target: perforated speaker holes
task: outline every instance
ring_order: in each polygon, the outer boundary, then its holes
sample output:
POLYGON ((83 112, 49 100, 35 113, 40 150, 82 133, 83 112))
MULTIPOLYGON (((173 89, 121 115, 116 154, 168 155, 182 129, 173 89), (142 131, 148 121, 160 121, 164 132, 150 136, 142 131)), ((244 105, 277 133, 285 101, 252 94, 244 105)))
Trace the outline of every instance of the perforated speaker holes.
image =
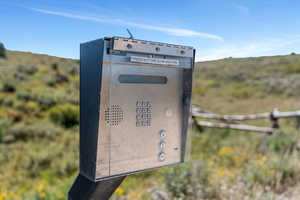
POLYGON ((122 106, 116 105, 111 105, 110 107, 105 110, 105 121, 111 126, 117 126, 123 119, 123 111, 121 107, 122 106))

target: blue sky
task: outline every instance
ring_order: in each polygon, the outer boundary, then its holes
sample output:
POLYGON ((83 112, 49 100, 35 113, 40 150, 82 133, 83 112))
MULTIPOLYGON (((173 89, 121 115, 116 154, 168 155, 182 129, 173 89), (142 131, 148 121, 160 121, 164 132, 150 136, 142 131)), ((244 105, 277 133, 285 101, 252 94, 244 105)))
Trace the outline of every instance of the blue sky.
POLYGON ((228 57, 242 57, 287 54, 293 52, 300 53, 300 0, 294 0, 225 0, 212 0, 208 1, 196 0, 153 0, 149 1, 137 0, 87 0, 83 1, 75 0, 71 1, 57 0, 29 0, 24 1, 12 0, 8 1, 0 1, 0 40, 8 49, 53 55, 62 57, 79 58, 79 43, 107 36, 128 36, 126 28, 130 29, 136 39, 140 39, 193 46, 198 50, 196 60, 210 60, 228 57))

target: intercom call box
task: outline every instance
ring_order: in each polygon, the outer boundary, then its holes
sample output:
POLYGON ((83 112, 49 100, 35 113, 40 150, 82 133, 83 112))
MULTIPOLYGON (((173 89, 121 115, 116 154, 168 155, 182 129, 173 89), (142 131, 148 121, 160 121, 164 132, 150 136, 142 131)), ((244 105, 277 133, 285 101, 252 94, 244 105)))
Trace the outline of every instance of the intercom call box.
POLYGON ((81 44, 80 49, 80 173, 91 180, 95 181, 170 165, 178 164, 186 160, 188 149, 188 130, 189 126, 193 68, 195 51, 192 47, 116 37, 97 40, 81 44))

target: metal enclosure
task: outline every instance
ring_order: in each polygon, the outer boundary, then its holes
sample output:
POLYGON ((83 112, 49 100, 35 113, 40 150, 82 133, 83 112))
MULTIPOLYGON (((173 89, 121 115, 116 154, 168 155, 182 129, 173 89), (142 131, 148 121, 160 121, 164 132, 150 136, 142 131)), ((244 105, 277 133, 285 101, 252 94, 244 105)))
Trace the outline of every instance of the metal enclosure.
POLYGON ((144 41, 117 37, 101 39, 81 44, 80 49, 80 173, 92 181, 96 181, 155 168, 177 164, 185 161, 189 150, 188 139, 192 83, 192 78, 195 50, 191 47, 144 41))

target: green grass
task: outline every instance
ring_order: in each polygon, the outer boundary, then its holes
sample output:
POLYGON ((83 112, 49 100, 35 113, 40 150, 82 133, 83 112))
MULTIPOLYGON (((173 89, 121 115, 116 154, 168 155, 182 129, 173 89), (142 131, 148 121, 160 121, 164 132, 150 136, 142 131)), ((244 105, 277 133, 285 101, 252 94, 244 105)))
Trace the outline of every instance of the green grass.
MULTIPOLYGON (((79 97, 79 64, 78 60, 73 60, 22 52, 7 51, 6 55, 7 59, 0 59, 0 200, 24 199, 29 200, 55 200, 66 199, 67 191, 78 173, 79 97)), ((280 120, 281 131, 271 136, 245 132, 215 129, 207 129, 200 134, 195 128, 192 135, 192 162, 176 167, 170 167, 149 172, 136 174, 128 177, 114 195, 112 199, 136 199, 149 200, 155 191, 166 192, 171 199, 273 199, 280 194, 287 195, 291 193, 289 188, 296 188, 300 183, 300 175, 299 132, 299 120, 280 120)), ((196 63, 194 77, 193 103, 200 105, 204 109, 217 113, 247 113, 268 112, 275 108, 286 110, 300 109, 300 76, 299 69, 300 59, 299 55, 239 59, 225 59, 217 61, 196 63)), ((254 124, 266 126, 270 125, 268 120, 251 122, 254 124)))

